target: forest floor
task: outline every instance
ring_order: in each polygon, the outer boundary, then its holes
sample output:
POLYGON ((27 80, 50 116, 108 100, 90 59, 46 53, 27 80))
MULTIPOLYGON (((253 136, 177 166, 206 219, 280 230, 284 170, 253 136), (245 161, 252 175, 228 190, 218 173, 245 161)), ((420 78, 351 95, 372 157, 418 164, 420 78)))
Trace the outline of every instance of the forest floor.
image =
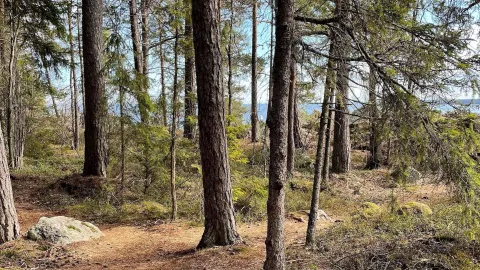
MULTIPOLYGON (((97 240, 69 245, 65 247, 53 246, 47 243, 25 240, 26 231, 39 221, 40 216, 49 216, 67 215, 67 211, 44 204, 43 196, 52 196, 44 193, 45 187, 53 182, 38 177, 18 176, 12 179, 16 203, 20 221, 22 238, 0 246, 0 269, 261 269, 265 254, 266 221, 251 223, 240 223, 238 227, 243 243, 228 247, 220 247, 197 251, 195 249, 204 228, 187 220, 171 222, 160 221, 156 223, 136 224, 98 224, 105 236, 97 240)), ((388 170, 366 171, 355 169, 352 173, 342 176, 333 175, 332 184, 336 194, 329 200, 324 202, 325 210, 334 221, 319 221, 318 229, 322 231, 348 220, 363 202, 370 201, 384 206, 388 204, 394 191, 397 202, 419 201, 432 206, 449 200, 445 186, 430 184, 422 184, 406 187, 389 187, 388 170)), ((304 211, 288 214, 286 224, 287 263, 291 269, 329 269, 327 259, 310 259, 305 254, 316 251, 308 250, 303 247, 308 217, 304 211)))

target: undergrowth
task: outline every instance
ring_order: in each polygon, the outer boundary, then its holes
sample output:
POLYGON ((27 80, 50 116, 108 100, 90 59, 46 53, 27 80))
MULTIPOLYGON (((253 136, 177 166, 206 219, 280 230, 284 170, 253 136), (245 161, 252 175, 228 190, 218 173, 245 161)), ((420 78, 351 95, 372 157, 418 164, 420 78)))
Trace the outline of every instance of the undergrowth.
MULTIPOLYGON (((336 269, 374 270, 379 269, 385 270, 392 269, 480 269, 480 256, 478 240, 480 236, 480 225, 468 225, 464 221, 464 208, 460 205, 451 205, 447 206, 438 206, 432 215, 401 215, 384 210, 378 215, 374 215, 368 218, 363 217, 355 218, 351 221, 340 223, 319 235, 316 250, 311 252, 317 262, 325 263, 336 269)), ((304 269, 304 265, 294 264, 292 268, 304 269)), ((290 255, 294 257, 303 255, 296 254, 290 255)), ((316 264, 309 265, 315 269, 316 264)))

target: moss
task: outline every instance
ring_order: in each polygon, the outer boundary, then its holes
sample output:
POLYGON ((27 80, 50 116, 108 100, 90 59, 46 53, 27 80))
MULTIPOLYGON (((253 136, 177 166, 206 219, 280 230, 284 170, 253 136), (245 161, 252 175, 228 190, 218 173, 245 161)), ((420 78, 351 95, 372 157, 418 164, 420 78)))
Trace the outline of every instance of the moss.
POLYGON ((99 231, 98 230, 89 224, 85 222, 82 222, 81 224, 86 227, 88 227, 91 231, 95 233, 99 231))
POLYGON ((381 207, 376 204, 372 202, 363 202, 361 206, 360 212, 353 217, 358 218, 370 218, 378 216, 382 213, 381 207))
POLYGON ((124 221, 130 221, 150 219, 156 219, 167 218, 170 214, 169 210, 163 205, 159 203, 152 201, 143 201, 139 203, 124 203, 120 208, 120 219, 124 221))
POLYGON ((433 213, 432 209, 427 205, 422 203, 411 201, 413 202, 408 202, 401 206, 399 210, 398 209, 398 214, 405 215, 406 215, 410 214, 423 216, 432 215, 433 213))
POLYGON ((66 227, 69 229, 74 230, 80 232, 82 231, 78 228, 72 225, 70 225, 66 227))

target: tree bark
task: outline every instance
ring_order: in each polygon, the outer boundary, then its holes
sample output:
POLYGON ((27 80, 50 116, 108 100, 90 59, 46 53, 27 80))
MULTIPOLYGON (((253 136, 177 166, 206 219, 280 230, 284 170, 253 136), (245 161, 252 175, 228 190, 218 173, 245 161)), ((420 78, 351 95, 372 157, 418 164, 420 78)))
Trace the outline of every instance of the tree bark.
MULTIPOLYGON (((349 89, 348 81, 349 75, 349 63, 346 59, 349 53, 349 38, 343 24, 338 24, 340 31, 335 39, 339 46, 335 46, 336 50, 336 57, 340 59, 337 63, 337 93, 334 135, 334 143, 332 157, 332 171, 336 173, 347 173, 350 169, 350 133, 349 124, 350 124, 348 103, 349 89)), ((349 0, 336 0, 336 15, 343 18, 348 15, 349 0)))
POLYGON ((232 60, 233 48, 233 41, 234 43, 233 35, 234 15, 234 11, 233 0, 231 0, 230 5, 231 12, 230 23, 229 36, 229 40, 227 48, 228 70, 228 80, 227 84, 228 90, 228 115, 229 117, 227 121, 227 125, 229 126, 231 125, 231 121, 230 117, 232 114, 232 108, 233 94, 232 90, 233 78, 232 60))
POLYGON ((175 32, 176 38, 175 37, 174 54, 174 73, 173 86, 172 109, 172 117, 171 136, 170 155, 171 159, 170 176, 170 189, 172 206, 171 221, 176 220, 177 212, 177 205, 175 185, 176 177, 176 129, 177 119, 178 97, 178 27, 175 32))
POLYGON ((185 105, 184 120, 184 137, 191 140, 194 138, 195 123, 194 118, 196 114, 196 98, 194 90, 194 54, 193 50, 192 29, 191 8, 191 0, 184 0, 184 4, 186 8, 187 12, 185 15, 185 30, 184 30, 186 42, 185 43, 185 74, 184 72, 185 80, 185 96, 184 101, 185 105))
POLYGON ((3 138, 3 134, 4 133, 0 132, 0 198, 0 244, 16 239, 20 233, 20 228, 16 211, 14 204, 13 192, 12 191, 10 176, 7 159, 5 151, 5 144, 3 138))
MULTIPOLYGON (((23 167, 23 161, 25 145, 26 133, 26 108, 24 105, 24 95, 21 83, 23 81, 19 79, 19 82, 15 86, 14 111, 14 117, 15 121, 14 130, 14 168, 18 169, 23 167)), ((15 76, 20 78, 20 73, 15 76)))
POLYGON ((294 102, 294 121, 293 125, 294 141, 295 147, 296 149, 300 149, 304 147, 304 143, 302 140, 301 129, 301 125, 299 113, 298 104, 298 95, 297 91, 295 91, 294 102))
MULTIPOLYGON (((318 142, 316 152, 316 156, 314 172, 313 189, 308 223, 306 237, 306 246, 310 246, 314 245, 316 232, 316 228, 319 204, 319 198, 322 181, 322 171, 323 167, 328 166, 328 160, 326 163, 325 155, 329 156, 324 150, 328 147, 325 143, 326 135, 328 127, 329 105, 333 91, 335 75, 335 66, 333 59, 329 57, 327 65, 327 72, 325 80, 324 96, 323 98, 319 129, 318 134, 318 142)), ((333 40, 331 41, 329 55, 333 56, 334 46, 333 40)))
POLYGON ((292 57, 290 67, 290 79, 288 101, 288 137, 287 160, 287 171, 290 178, 293 174, 295 162, 295 140, 294 131, 295 105, 296 97, 295 99, 296 93, 296 62, 295 57, 293 54, 292 57))
POLYGON ((161 80, 161 107, 163 119, 163 124, 166 128, 168 126, 167 113, 167 103, 166 94, 165 75, 164 58, 163 45, 160 45, 159 49, 160 51, 160 60, 161 80))
POLYGON ((131 35, 133 48, 134 68, 137 73, 142 74, 143 72, 143 63, 142 59, 143 55, 141 51, 141 46, 140 33, 138 25, 139 24, 138 11, 138 6, 136 0, 130 0, 129 2, 131 35))
POLYGON ((271 24, 270 39, 270 50, 269 77, 269 92, 268 99, 267 114, 266 121, 268 124, 271 111, 272 102, 273 90, 273 66, 274 50, 275 26, 274 28, 275 12, 275 4, 276 0, 272 0, 270 1, 271 11, 271 19, 270 26, 271 24))
POLYGON ((381 147, 380 133, 377 121, 378 121, 378 110, 376 100, 376 89, 377 83, 373 68, 370 68, 369 81, 369 106, 370 126, 369 147, 370 152, 367 160, 366 169, 375 169, 381 166, 381 147))
POLYGON ((8 156, 8 161, 11 168, 16 168, 15 159, 15 140, 14 136, 15 126, 14 101, 15 97, 16 75, 16 53, 19 28, 18 23, 15 22, 16 15, 16 5, 12 5, 10 12, 10 44, 9 65, 7 98, 8 102, 7 111, 7 134, 8 156))
POLYGON ((72 109, 72 125, 73 149, 78 151, 79 143, 79 123, 78 100, 78 92, 76 76, 75 55, 75 50, 73 40, 73 29, 72 16, 73 0, 70 3, 68 10, 68 22, 69 34, 70 56, 71 83, 71 87, 73 94, 71 97, 72 109))
POLYGON ((251 86, 251 134, 251 141, 255 143, 257 140, 257 133, 258 133, 257 129, 258 125, 257 98, 257 0, 253 0, 252 17, 252 57, 251 62, 252 74, 251 81, 252 79, 251 86))
POLYGON ((236 227, 232 195, 225 126, 224 98, 222 89, 221 72, 222 63, 221 59, 220 42, 219 0, 192 0, 192 7, 193 35, 194 40, 195 58, 203 61, 195 61, 196 68, 199 114, 200 147, 202 166, 202 176, 204 195, 205 229, 198 247, 203 248, 219 245, 230 245, 240 240, 236 227))
POLYGON ((106 177, 107 171, 107 147, 105 134, 107 107, 107 101, 105 95, 103 67, 103 40, 102 21, 103 9, 102 0, 82 0, 82 23, 83 37, 84 59, 84 66, 89 68, 85 70, 85 102, 85 157, 83 173, 84 176, 93 176, 106 177))
POLYGON ((149 20, 148 15, 150 11, 150 0, 141 0, 141 16, 142 38, 142 62, 143 60, 142 67, 142 73, 144 77, 143 79, 145 80, 144 85, 145 86, 144 90, 147 91, 148 87, 149 59, 149 20))
POLYGON ((54 110, 55 115, 58 121, 59 119, 60 121, 60 115, 56 101, 55 95, 55 91, 51 82, 50 74, 48 68, 45 63, 45 60, 43 60, 44 70, 47 81, 48 91, 52 101, 52 105, 54 110))
MULTIPOLYGON (((330 159, 332 132, 334 129, 334 123, 335 111, 334 107, 336 96, 336 92, 335 85, 333 85, 332 91, 330 99, 329 106, 328 120, 325 141, 324 158, 322 170, 322 177, 321 190, 328 189, 328 182, 330 171, 330 159)), ((334 79, 335 81, 335 74, 334 79)))
MULTIPOLYGON (((130 8, 130 22, 131 34, 133 49, 134 66, 136 72, 135 76, 136 80, 136 86, 137 88, 135 94, 138 104, 139 111, 141 122, 145 124, 148 123, 149 117, 148 107, 147 103, 148 103, 147 83, 148 79, 145 72, 147 68, 148 59, 143 59, 146 55, 143 51, 143 45, 140 36, 139 24, 137 0, 130 0, 129 4, 130 8)), ((142 13, 142 29, 144 28, 144 17, 142 13)), ((141 10, 143 14, 144 5, 142 0, 141 10)), ((142 37, 147 32, 142 30, 142 37)), ((148 19, 145 15, 145 22, 148 23, 148 19)))
MULTIPOLYGON (((85 100, 85 82, 84 71, 83 52, 81 30, 80 23, 81 25, 80 13, 81 12, 77 11, 77 17, 78 15, 77 24, 77 29, 78 33, 77 34, 78 48, 78 52, 80 65, 81 81, 81 85, 80 89, 82 94, 82 99, 83 117, 83 121, 85 121, 84 116, 85 118, 85 107, 86 109, 85 100)), ((80 7, 77 9, 80 10, 80 7)))
POLYGON ((292 55, 292 50, 294 19, 294 0, 277 0, 278 5, 276 15, 276 40, 273 70, 273 90, 271 111, 271 115, 267 121, 270 129, 270 154, 269 177, 269 183, 267 207, 267 213, 268 219, 266 245, 266 260, 264 264, 264 269, 272 270, 285 269, 285 241, 284 236, 285 204, 284 206, 286 180, 287 176, 286 167, 288 124, 288 100, 291 57, 284 57, 292 55))
POLYGON ((125 115, 124 111, 125 101, 125 92, 123 86, 119 86, 119 95, 120 117, 120 129, 121 151, 121 174, 120 193, 120 197, 122 202, 123 202, 125 186, 125 154, 126 150, 125 139, 125 115))

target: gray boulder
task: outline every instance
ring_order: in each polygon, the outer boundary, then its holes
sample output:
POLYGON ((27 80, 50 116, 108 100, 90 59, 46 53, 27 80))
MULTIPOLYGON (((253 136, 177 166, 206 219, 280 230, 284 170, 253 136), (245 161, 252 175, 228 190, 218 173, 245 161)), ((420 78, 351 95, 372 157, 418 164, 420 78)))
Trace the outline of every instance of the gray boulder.
POLYGON ((65 245, 77 242, 86 241, 99 238, 104 235, 96 226, 90 223, 77 220, 72 218, 62 216, 50 217, 52 218, 45 217, 41 217, 38 223, 27 232, 27 238, 33 240, 45 240, 54 244, 65 245))

